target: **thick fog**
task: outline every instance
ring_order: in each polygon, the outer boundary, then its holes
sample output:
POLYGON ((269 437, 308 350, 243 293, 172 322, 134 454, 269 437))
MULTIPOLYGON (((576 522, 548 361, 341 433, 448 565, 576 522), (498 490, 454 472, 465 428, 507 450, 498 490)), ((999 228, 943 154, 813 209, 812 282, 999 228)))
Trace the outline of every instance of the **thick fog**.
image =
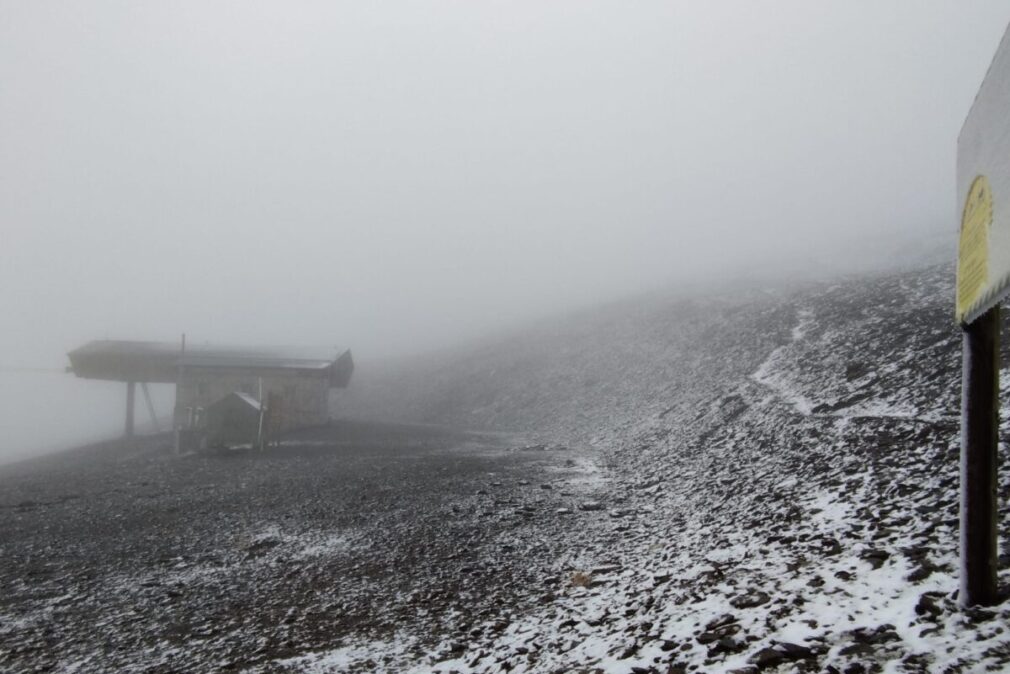
POLYGON ((413 353, 479 336, 533 317, 658 287, 715 284, 740 275, 823 274, 953 255, 957 223, 954 190, 955 138, 1010 15, 1006 2, 419 2, 415 3, 113 2, 65 3, 0 1, 0 316, 0 459, 110 433, 121 423, 123 386, 79 381, 61 372, 69 349, 96 338, 173 340, 183 331, 195 341, 350 346, 360 360, 413 353))

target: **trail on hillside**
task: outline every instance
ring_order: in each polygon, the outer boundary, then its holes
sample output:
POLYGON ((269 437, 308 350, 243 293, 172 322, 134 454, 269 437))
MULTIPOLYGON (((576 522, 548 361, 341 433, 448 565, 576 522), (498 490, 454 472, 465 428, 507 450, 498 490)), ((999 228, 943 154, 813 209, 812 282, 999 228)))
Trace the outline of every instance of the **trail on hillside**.
MULTIPOLYGON (((813 311, 808 308, 799 308, 797 312, 797 321, 791 332, 789 342, 775 348, 752 374, 751 378, 769 389, 782 400, 790 405, 802 416, 827 419, 902 419, 930 423, 942 420, 957 420, 956 416, 939 414, 921 415, 912 407, 892 407, 885 402, 871 398, 871 394, 860 388, 863 383, 857 380, 841 403, 828 404, 815 398, 816 391, 807 391, 791 379, 791 351, 803 341, 814 321, 813 311)), ((947 345, 948 339, 934 343, 933 348, 947 345)))
MULTIPOLYGON (((950 269, 937 267, 914 272, 827 284, 800 290, 770 289, 697 301, 670 299, 617 306, 537 329, 392 376, 396 393, 382 399, 389 409, 441 421, 465 419, 479 426, 516 429, 581 443, 601 453, 609 469, 608 510, 601 511, 595 531, 578 536, 579 556, 562 565, 567 583, 539 608, 513 618, 500 634, 482 633, 459 657, 416 665, 416 671, 501 672, 687 672, 820 671, 969 672, 1010 667, 1010 637, 998 626, 1010 616, 1005 608, 964 614, 956 609, 958 334, 949 317, 950 269), (592 579, 586 586, 571 581, 586 575, 592 579)), ((1010 495, 1004 456, 1000 497, 1010 495)))

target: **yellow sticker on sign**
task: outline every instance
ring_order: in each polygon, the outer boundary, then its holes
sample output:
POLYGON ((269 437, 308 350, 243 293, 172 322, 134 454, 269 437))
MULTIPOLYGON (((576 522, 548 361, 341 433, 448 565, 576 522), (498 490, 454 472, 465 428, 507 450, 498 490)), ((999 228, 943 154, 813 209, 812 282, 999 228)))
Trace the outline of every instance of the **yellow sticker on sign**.
POLYGON ((962 322, 966 313, 979 299, 988 282, 989 244, 989 235, 993 220, 993 207, 992 194, 988 179, 981 175, 976 177, 969 191, 963 213, 960 233, 957 275, 957 298, 956 317, 958 322, 962 322))

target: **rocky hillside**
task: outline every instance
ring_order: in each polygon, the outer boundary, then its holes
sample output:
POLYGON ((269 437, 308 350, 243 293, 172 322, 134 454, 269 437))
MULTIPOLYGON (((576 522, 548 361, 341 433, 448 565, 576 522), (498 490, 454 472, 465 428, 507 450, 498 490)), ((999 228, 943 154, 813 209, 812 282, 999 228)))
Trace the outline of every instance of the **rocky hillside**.
MULTIPOLYGON (((952 269, 935 268, 791 290, 755 290, 702 300, 653 297, 559 319, 481 346, 379 369, 362 367, 353 399, 341 402, 341 414, 433 422, 464 428, 521 431, 541 441, 594 451, 606 477, 596 496, 601 508, 572 528, 570 553, 560 555, 553 570, 561 579, 534 609, 446 644, 423 663, 400 663, 400 669, 451 672, 717 672, 721 671, 934 672, 1005 671, 1010 665, 1009 609, 955 610, 957 527, 957 418, 960 376, 960 337, 951 319, 952 269)), ((322 670, 403 647, 373 642, 299 663, 322 670)), ((1010 492, 1010 467, 1002 456, 1001 504, 1010 492)), ((1010 550, 1004 525, 1001 550, 1010 550)))

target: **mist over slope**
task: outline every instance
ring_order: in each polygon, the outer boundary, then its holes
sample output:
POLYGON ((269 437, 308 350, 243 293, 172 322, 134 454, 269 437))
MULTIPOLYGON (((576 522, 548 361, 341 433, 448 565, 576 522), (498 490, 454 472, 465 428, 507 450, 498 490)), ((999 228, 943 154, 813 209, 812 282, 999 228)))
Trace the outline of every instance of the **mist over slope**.
POLYGON ((757 375, 808 411, 804 393, 816 388, 823 409, 888 402, 901 408, 927 407, 956 415, 959 376, 957 331, 950 317, 953 272, 942 264, 921 270, 789 289, 781 285, 689 299, 656 294, 556 318, 472 347, 362 368, 348 398, 340 400, 337 412, 354 416, 372 414, 472 428, 546 433, 561 441, 618 439, 633 426, 670 426, 661 422, 676 409, 693 408, 757 375), (917 384, 925 367, 935 370, 933 378, 949 383, 941 400, 917 384), (921 354, 923 366, 903 369, 895 366, 894 352, 921 354), (773 350, 789 344, 788 354, 773 350))
MULTIPOLYGON (((579 524, 578 553, 558 562, 561 570, 593 576, 587 588, 575 583, 503 632, 484 634, 443 662, 444 671, 714 671, 978 671, 1010 665, 1010 638, 1000 626, 1010 616, 1006 609, 957 612, 957 429, 960 339, 951 317, 953 270, 947 265, 814 286, 691 300, 652 298, 575 315, 472 348, 369 373, 363 368, 358 392, 342 408, 343 414, 380 415, 466 427, 528 432, 544 441, 600 451, 607 478, 599 520, 579 524)), ((1000 499, 1010 495, 1005 452, 1001 464, 1000 499)))
POLYGON ((525 431, 550 434, 556 440, 585 441, 608 436, 627 425, 662 413, 672 404, 691 404, 704 397, 700 391, 715 382, 748 375, 751 367, 788 335, 795 312, 778 293, 758 291, 726 298, 691 299, 650 297, 637 302, 622 302, 537 323, 524 330, 470 347, 374 367, 363 367, 347 400, 341 400, 338 413, 354 415, 376 414, 409 420, 502 431, 525 431), (745 339, 739 332, 739 326, 750 326, 745 339))

